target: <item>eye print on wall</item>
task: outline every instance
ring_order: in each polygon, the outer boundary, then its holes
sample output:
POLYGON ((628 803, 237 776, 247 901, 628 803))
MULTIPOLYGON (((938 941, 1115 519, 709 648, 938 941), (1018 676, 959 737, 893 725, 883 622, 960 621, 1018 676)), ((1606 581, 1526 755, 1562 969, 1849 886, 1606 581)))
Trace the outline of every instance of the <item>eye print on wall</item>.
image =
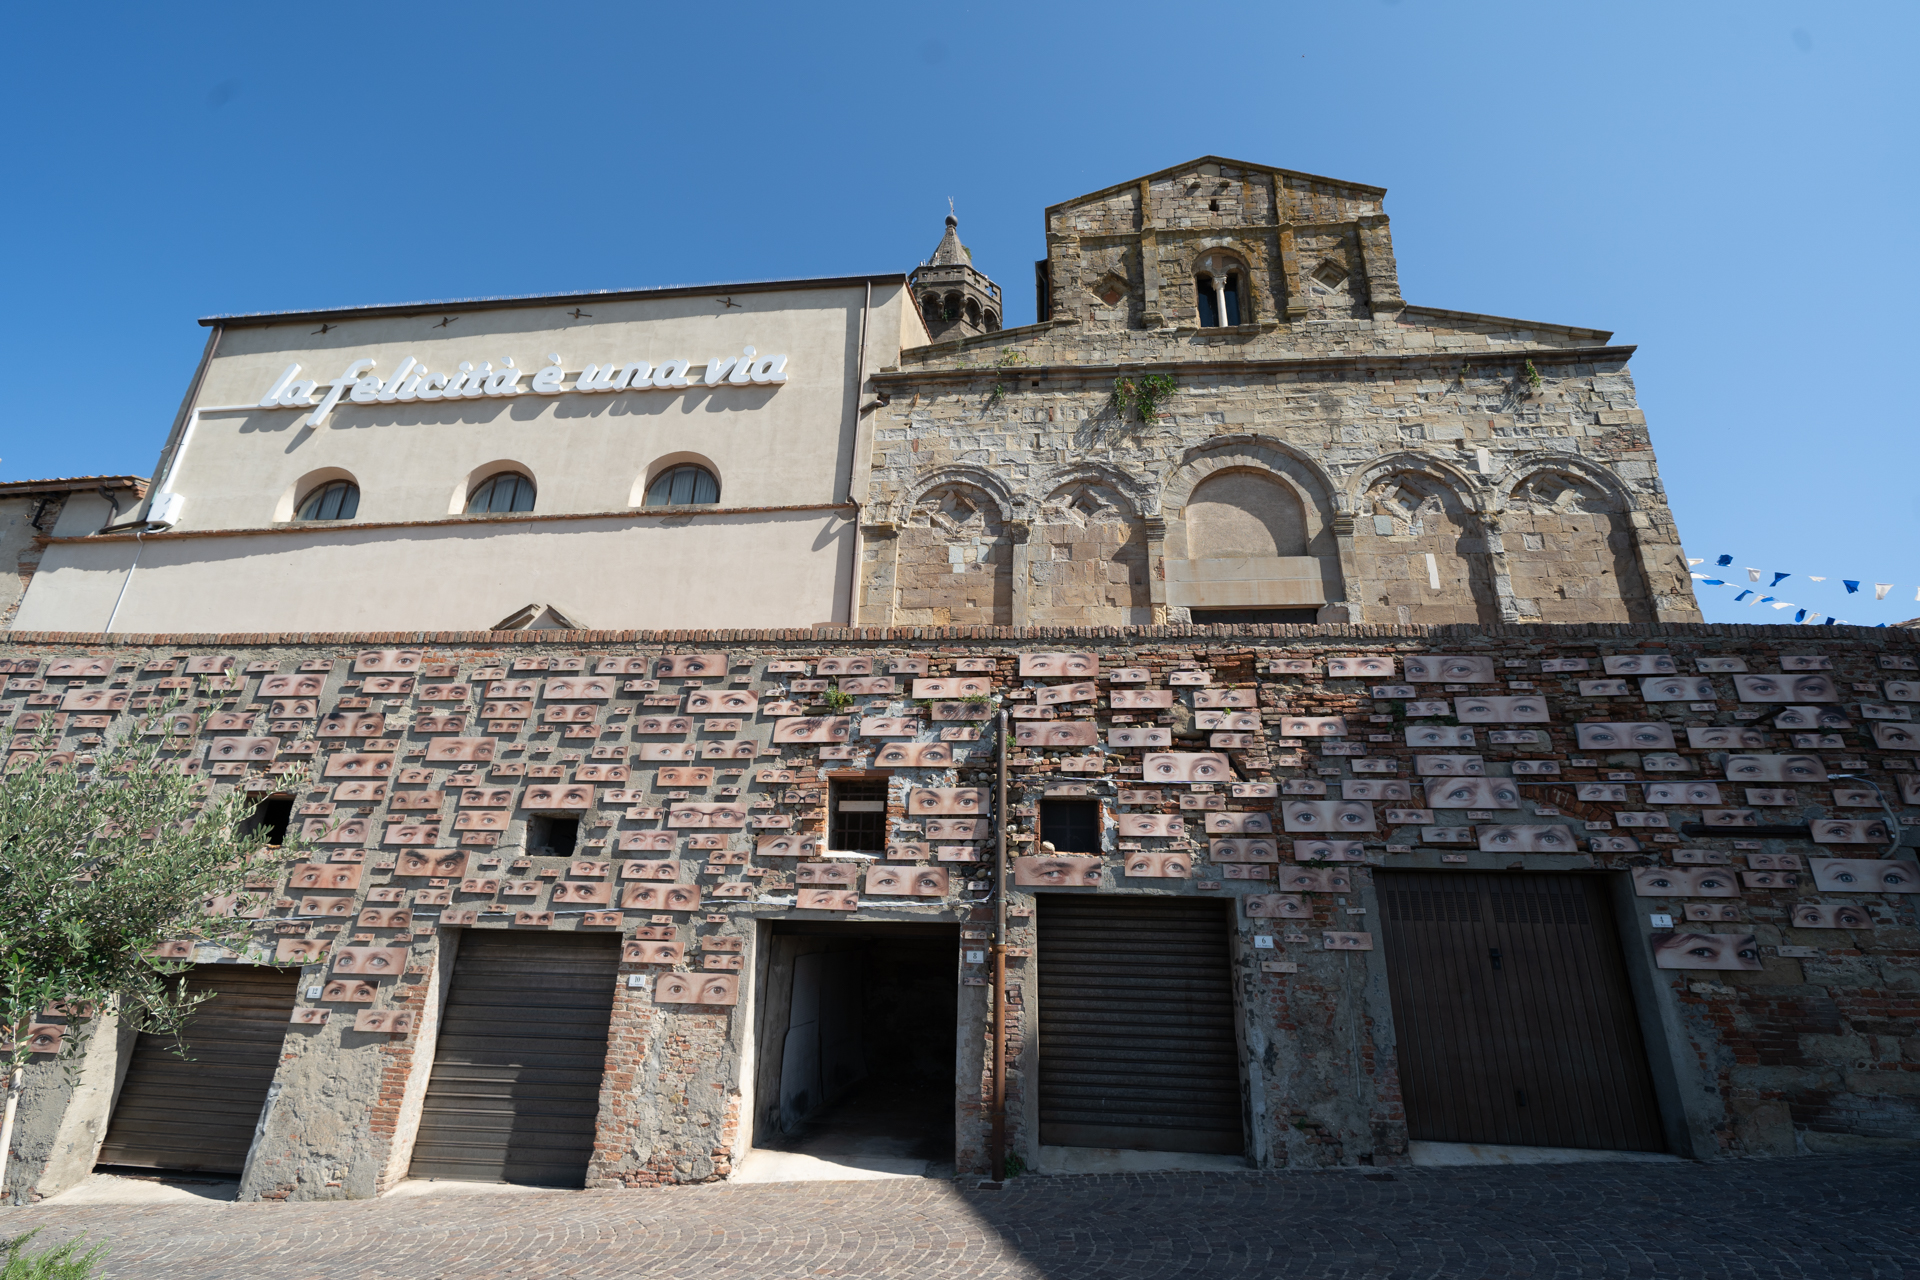
POLYGON ((438 878, 458 878, 464 876, 467 867, 468 853, 457 849, 408 849, 398 854, 393 874, 397 876, 428 876, 438 878))
POLYGON ((924 825, 927 839, 959 840, 984 839, 988 833, 986 820, 977 818, 938 818, 927 820, 924 825))
POLYGON ((1618 836, 1605 836, 1595 835, 1588 838, 1589 847, 1594 852, 1617 853, 1637 852, 1640 848, 1639 842, 1634 837, 1618 836))
POLYGON ((1070 887, 1097 887, 1101 879, 1102 860, 1098 857, 1087 857, 1067 855, 1039 855, 1014 858, 1015 885, 1021 886, 1053 888, 1070 887))
POLYGON ((1577 748, 1588 750, 1672 750, 1675 744, 1671 728, 1664 723, 1650 722, 1580 723, 1574 726, 1577 748))
POLYGON ((1260 712, 1213 710, 1194 712, 1194 726, 1199 729, 1229 731, 1257 731, 1264 727, 1260 712))
POLYGON ((1887 823, 1881 819, 1854 820, 1836 819, 1817 819, 1811 823, 1811 838, 1818 844, 1885 844, 1892 842, 1893 834, 1887 823))
POLYGON ((643 883, 622 886, 619 905, 624 909, 656 911, 697 911, 701 905, 701 888, 696 884, 656 884, 643 883))
POLYGON ((1395 660, 1390 656, 1371 656, 1367 657, 1331 658, 1327 661, 1326 674, 1328 678, 1352 678, 1389 679, 1395 674, 1395 660))
POLYGON ((795 884, 843 888, 849 888, 857 883, 861 867, 856 864, 834 863, 803 863, 795 868, 795 884))
POLYGON ((1823 782, 1828 778, 1824 763, 1819 757, 1803 755, 1739 755, 1727 756, 1724 774, 1729 781, 1749 783, 1764 782, 1823 782))
POLYGON ((1151 681, 1151 672, 1145 668, 1118 668, 1107 671, 1106 677, 1110 683, 1125 683, 1144 684, 1151 681))
POLYGON ((355 915, 352 898, 348 897, 326 897, 309 895, 300 899, 296 911, 297 916, 339 919, 351 919, 355 915))
POLYGON ((1854 892, 1911 893, 1920 892, 1920 870, 1914 862, 1901 860, 1812 858, 1809 864, 1816 888, 1823 891, 1854 892))
POLYGON ((991 693, 991 680, 986 677, 954 677, 950 678, 916 678, 913 682, 912 697, 917 700, 961 700, 971 696, 991 693))
POLYGON ((1800 903, 1791 909, 1790 922, 1792 927, 1818 929, 1871 929, 1876 926, 1865 909, 1854 904, 1828 904, 1800 903))
POLYGON ((414 1014, 410 1011, 392 1010, 382 1011, 369 1010, 357 1013, 352 1029, 359 1032, 398 1034, 409 1034, 413 1028, 414 1014))
POLYGON ((794 857, 817 857, 824 849, 824 839, 818 833, 803 833, 784 832, 757 837, 756 850, 761 856, 794 857))
POLYGON ((733 716, 747 716, 755 713, 759 706, 759 695, 748 690, 734 689, 718 689, 691 691, 686 698, 686 710, 691 714, 699 714, 733 716))
POLYGON ((1396 780, 1357 780, 1349 779, 1342 782, 1341 799, 1346 800, 1406 801, 1412 800, 1411 784, 1396 780))
POLYGON ((413 681, 412 677, 382 676, 366 676, 362 682, 362 693, 370 695, 384 695, 405 694, 412 691, 413 681))
POLYGON ((1273 831, 1271 815, 1264 813, 1240 812, 1210 812, 1203 815, 1205 830, 1210 834, 1269 834, 1273 831))
POLYGON ((911 788, 908 793, 908 815, 938 815, 983 816, 990 812, 989 792, 984 788, 911 788))
POLYGON ((1716 696, 1711 680, 1703 677, 1672 675, 1641 679, 1640 684, 1642 700, 1650 702, 1713 701, 1716 696))
POLYGON ((635 745, 634 758, 641 762, 684 761, 696 759, 698 748, 692 743, 640 743, 635 745))
POLYGON ((1833 703, 1839 700, 1838 688, 1832 678, 1824 675, 1742 675, 1732 677, 1741 702, 1750 703, 1783 703, 1806 704, 1833 703))
POLYGON ((1783 671, 1788 672, 1821 671, 1831 670, 1831 658, 1823 655, 1781 655, 1780 664, 1783 671))
POLYGON ((410 928, 412 921, 412 910, 404 907, 391 908, 373 907, 365 907, 361 911, 357 920, 358 926, 362 928, 392 928, 403 929, 410 928))
POLYGON ((1330 930, 1322 933, 1322 949, 1330 950, 1370 951, 1374 949, 1373 936, 1369 933, 1330 930))
POLYGON ((1517 777, 1536 776, 1558 776, 1561 771, 1559 761, 1514 760, 1511 765, 1513 775, 1517 777))
POLYGON ((1349 871, 1341 867, 1296 865, 1279 869, 1276 877, 1279 888, 1293 892, 1346 893, 1352 890, 1352 878, 1349 871))
POLYGON ((1585 697, 1623 696, 1632 692, 1627 680, 1619 679, 1597 679, 1577 681, 1578 692, 1585 697))
POLYGON ((1726 828, 1733 829, 1758 826, 1758 816, 1752 809, 1703 809, 1700 816, 1702 825, 1712 828, 1726 828))
POLYGON ((1548 704, 1546 698, 1535 696, 1515 696, 1511 697, 1455 698, 1454 703, 1456 717, 1464 723, 1546 723, 1550 721, 1548 704))
POLYGON ((1576 785, 1576 798, 1581 801, 1613 802, 1624 803, 1627 799, 1627 787, 1623 784, 1604 784, 1584 783, 1576 785))
POLYGON ((1409 656, 1405 661, 1405 679, 1411 683, 1492 683, 1497 681, 1492 658, 1440 655, 1409 656))
POLYGON ((1121 749, 1141 749, 1157 747, 1166 747, 1172 745, 1172 734, 1169 728, 1136 727, 1112 728, 1108 731, 1107 746, 1121 749))
POLYGON ((1171 689, 1110 689, 1109 694, 1109 705, 1112 710, 1168 709, 1173 705, 1174 693, 1171 689))
POLYGON ((214 762, 234 761, 253 762, 264 762, 273 760, 278 755, 279 739, 270 737, 223 737, 212 739, 207 752, 207 760, 214 762))
POLYGON ((1092 721, 1028 721, 1016 724, 1014 736, 1017 745, 1040 748, 1059 748, 1092 746, 1098 743, 1098 725, 1092 721))
POLYGON ((1736 673, 1748 671, 1745 659, 1736 657, 1704 657, 1695 659, 1696 671, 1703 673, 1736 673))
POLYGON ((653 674, 657 677, 692 678, 723 678, 729 669, 728 655, 721 653, 698 653, 663 657, 654 661, 653 674))
POLYGON ((369 672, 410 674, 418 671, 421 664, 422 652, 418 650, 370 650, 359 653, 355 658, 353 670, 356 674, 369 672))
POLYGON ((496 743, 494 738, 456 737, 437 738, 427 745, 425 757, 426 761, 460 761, 487 762, 493 760, 496 743))
POLYGON ((739 975, 732 973, 704 972, 700 973, 664 973, 655 981, 654 1004, 729 1006, 737 1005, 739 997, 739 975))
POLYGON ((1253 708, 1258 706, 1257 693, 1251 689, 1218 689, 1195 689, 1192 695, 1192 705, 1197 709, 1222 708, 1253 708))
POLYGON ((1721 791, 1717 784, 1698 782, 1665 782, 1644 784, 1645 803, 1657 805, 1718 805, 1722 803, 1721 791))
POLYGON ((932 719, 936 722, 983 720, 990 718, 992 711, 990 705, 984 703, 950 702, 935 702, 931 704, 932 719))
POLYGON ((324 688, 326 677, 318 674, 288 674, 263 677, 257 695, 262 698, 316 698, 324 688))
POLYGON ((1631 870, 1636 895, 1643 897, 1738 897, 1741 890, 1735 873, 1723 867, 1638 867, 1631 870))
POLYGON ((377 990, 373 983, 360 978, 334 977, 324 984, 321 999, 326 1002, 341 1003, 371 1003, 376 998, 377 990))
POLYGON ((331 1011, 325 1009, 296 1007, 291 1011, 289 1021, 295 1025, 324 1025, 331 1011))
POLYGON ((615 691, 615 682, 609 678, 593 676, 546 679, 542 697, 549 701, 573 701, 610 699, 615 691))
POLYGON ((554 884, 549 900, 552 906, 573 905, 604 905, 611 902, 612 885, 605 882, 571 881, 560 881, 554 884))
POLYGON ((1023 677, 1065 677, 1079 679, 1091 679, 1100 673, 1099 657, 1089 653, 1035 653, 1019 655, 1018 674, 1023 677))
POLYGON ((600 657, 595 666, 595 675, 635 675, 644 676, 649 673, 651 666, 650 660, 643 657, 633 656, 600 657))
POLYGON ((1493 810, 1518 808, 1520 801, 1519 789, 1508 779, 1483 777, 1445 780, 1429 780, 1426 785, 1427 807, 1437 810, 1454 809, 1480 809, 1493 810))
POLYGON ((1216 863, 1261 863, 1274 864, 1278 862, 1278 845, 1273 839, 1243 838, 1212 839, 1209 844, 1209 858, 1216 863))
POLYGON ((1280 728, 1282 737, 1312 737, 1345 736, 1348 731, 1345 716, 1321 717, 1288 716, 1281 717, 1280 728))
POLYGON ((816 663, 816 674, 824 676, 863 676, 872 674, 873 667, 872 658, 855 656, 843 656, 839 657, 823 657, 816 663))
POLYGON ((803 888, 796 890, 796 908, 836 911, 856 911, 859 907, 858 890, 843 889, 803 888))
POLYGON ((1482 852, 1557 853, 1573 853, 1578 848, 1570 828, 1564 825, 1544 824, 1481 825, 1475 829, 1478 847, 1482 852))
POLYGON ((410 948, 400 947, 346 947, 336 949, 332 955, 331 971, 335 974, 353 974, 368 978, 391 976, 404 972, 410 948))
POLYGON ((915 767, 926 768, 951 766, 954 762, 951 746, 943 742, 926 743, 888 743, 876 749, 872 761, 874 768, 900 768, 915 767))
POLYGON ((1741 918, 1741 910, 1737 903, 1709 902, 1687 902, 1682 905, 1683 918, 1690 922, 1727 923, 1738 923, 1741 918))
POLYGON ((823 716, 819 717, 792 717, 779 720, 774 726, 771 739, 775 743, 804 742, 838 743, 846 741, 851 733, 851 716, 823 716))
POLYGON ((1151 837, 1156 838, 1185 837, 1186 832, 1185 822, 1179 816, 1159 814, 1121 814, 1116 819, 1118 835, 1123 838, 1151 837))
POLYGON ((360 886, 362 867, 358 865, 326 863, 296 863, 288 867, 287 886, 290 893, 319 890, 326 891, 356 889, 360 886))
POLYGON ((888 670, 893 675, 926 675, 930 669, 930 663, 928 659, 920 657, 896 657, 889 661, 888 670))
POLYGON ((1095 702, 1098 697, 1098 686, 1091 682, 1081 682, 1040 688, 1035 691, 1035 705, 1044 707, 1080 702, 1095 702))
POLYGON ((1688 727, 1687 732, 1689 746, 1698 749, 1743 749, 1765 747, 1768 743, 1768 736, 1760 730, 1736 727, 1688 727))
POLYGON ((1295 801, 1287 801, 1282 810, 1284 829, 1289 832, 1372 832, 1377 829, 1372 805, 1364 802, 1334 801, 1295 801))
POLYGON ((384 714, 335 711, 320 720, 316 734, 321 737, 365 737, 381 735, 385 729, 384 714))
POLYGON ((737 803, 699 803, 679 802, 671 805, 668 812, 668 827, 675 829, 702 828, 738 828, 745 827, 748 815, 745 807, 737 803))
POLYGON ((370 829, 369 819, 356 817, 331 816, 324 818, 311 818, 302 823, 301 838, 313 843, 364 845, 370 829))
POLYGON ((913 736, 918 732, 919 724, 917 717, 898 717, 862 716, 859 736, 866 737, 891 736, 913 736))
POLYGON ((496 680, 487 684, 487 698, 492 699, 532 699, 536 694, 538 682, 531 680, 496 680))
POLYGON ((684 943, 672 940, 636 940, 623 943, 621 960, 625 963, 654 964, 675 964, 684 960, 684 943))
POLYGON ((621 880, 631 880, 677 882, 679 863, 675 860, 630 860, 621 862, 620 876, 621 880))
POLYGON ((949 885, 949 870, 943 867, 889 866, 875 866, 868 869, 865 876, 865 893, 876 896, 908 896, 943 897, 947 894, 949 885))
MULTIPOLYGON (((110 676, 113 669, 113 660, 109 658, 99 658, 83 656, 55 658, 50 664, 46 673, 47 678, 63 677, 68 678, 94 678, 110 676)), ((187 668, 188 673, 193 673, 194 659, 190 659, 187 668)), ((228 665, 232 665, 232 659, 227 659, 228 665)))
POLYGON ((1753 934, 1676 932, 1667 934, 1655 934, 1652 939, 1656 968, 1682 970, 1758 971, 1762 968, 1757 940, 1753 934))
POLYGON ((1143 756, 1142 779, 1146 784, 1183 783, 1222 783, 1234 781, 1234 775, 1227 757, 1219 753, 1149 753, 1143 756))
POLYGON ((1293 845, 1293 856, 1296 862, 1337 862, 1362 863, 1367 861, 1364 841, 1318 840, 1294 840, 1293 845))
POLYGON ((1406 745, 1417 748, 1428 748, 1475 745, 1474 730, 1470 728, 1441 725, 1415 725, 1406 727, 1405 732, 1406 745))
POLYGON ((1191 875, 1192 863, 1190 855, 1183 851, 1136 851, 1127 854, 1123 866, 1123 875, 1134 878, 1187 878, 1191 875))
POLYGON ((932 855, 932 849, 928 842, 891 841, 886 845, 885 856, 888 861, 905 862, 924 860, 932 855))
POLYGON ((1646 654, 1642 655, 1619 655, 1604 657, 1603 668, 1608 675, 1647 675, 1670 674, 1677 671, 1677 666, 1671 656, 1666 654, 1646 654))
POLYGON ((1877 722, 1869 727, 1876 746, 1882 749, 1908 751, 1920 750, 1920 736, 1912 725, 1900 723, 1877 722))
POLYGON ((1475 777, 1484 776, 1485 770, 1483 759, 1476 755, 1432 754, 1415 755, 1415 773, 1423 777, 1475 777))
POLYGON ((1852 727, 1844 712, 1836 707, 1809 706, 1786 706, 1772 722, 1776 728, 1795 731, 1820 730, 1843 730, 1852 727))
POLYGON ((1307 920, 1312 918, 1312 911, 1305 899, 1297 895, 1285 894, 1265 894, 1261 895, 1247 895, 1241 899, 1244 916, 1249 919, 1307 920))

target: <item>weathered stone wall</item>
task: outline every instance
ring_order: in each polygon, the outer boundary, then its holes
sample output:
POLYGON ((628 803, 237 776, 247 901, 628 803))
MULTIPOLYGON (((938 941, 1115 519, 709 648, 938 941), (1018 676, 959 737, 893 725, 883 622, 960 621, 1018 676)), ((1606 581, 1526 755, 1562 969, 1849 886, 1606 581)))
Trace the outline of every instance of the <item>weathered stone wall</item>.
MULTIPOLYGON (((346 914, 306 915, 283 866, 262 883, 274 900, 245 959, 269 957, 284 944, 359 939, 411 946, 412 962, 367 1004, 299 1000, 330 1011, 325 1024, 290 1026, 274 1097, 242 1191, 247 1197, 346 1198, 374 1195, 404 1175, 452 935, 462 928, 599 929, 627 934, 657 917, 670 919, 686 960, 621 968, 649 979, 700 966, 703 939, 737 936, 746 951, 738 1006, 654 1004, 651 989, 622 985, 616 999, 590 1186, 637 1186, 725 1177, 749 1140, 754 1064, 745 1060, 771 920, 952 921, 975 949, 990 918, 987 834, 971 842, 982 863, 938 861, 906 804, 913 788, 991 785, 995 734, 966 741, 968 704, 915 696, 914 679, 979 679, 1017 724, 1092 724, 1096 746, 1014 748, 1009 840, 1016 856, 1033 849, 1035 806, 1044 795, 1083 792, 1104 805, 1098 893, 1246 898, 1300 867, 1348 871, 1347 891, 1304 890, 1311 917, 1281 925, 1235 912, 1234 956, 1251 1158, 1261 1166, 1396 1162, 1406 1144, 1384 951, 1328 951, 1327 936, 1379 920, 1375 869, 1583 871, 1623 885, 1633 870, 1796 855, 1880 858, 1889 844, 1823 845, 1802 834, 1743 837, 1726 813, 1825 830, 1828 820, 1883 822, 1909 860, 1920 800, 1910 722, 1920 646, 1903 630, 1667 625, 846 632, 182 637, 9 635, 0 656, 13 664, 0 714, 12 734, 52 716, 75 761, 164 697, 188 698, 193 716, 167 742, 220 786, 273 792, 304 762, 318 774, 297 796, 317 842, 297 859, 343 861, 364 871, 346 914), (1115 745, 1114 730, 1166 727, 1176 752, 1218 752, 1235 784, 1277 784, 1281 796, 1233 795, 1228 811, 1290 827, 1285 796, 1386 778, 1413 785, 1409 819, 1366 801, 1365 862, 1241 864, 1192 837, 1121 839, 1113 820, 1124 813, 1196 817, 1183 790, 1144 778, 1145 748, 1115 745), (929 898, 799 899, 808 864, 761 841, 820 831, 827 775, 877 770, 890 779, 888 820, 903 860, 951 872, 946 894, 929 898), (1524 794, 1483 814, 1446 813, 1418 768, 1412 730, 1475 726, 1486 776, 1524 794), (1687 730, 1757 732, 1747 749, 1878 784, 1900 824, 1840 796, 1841 781, 1789 782, 1742 792, 1726 751, 1687 730), (835 683, 854 697, 845 738, 774 743, 775 729, 821 693, 799 681, 835 683), (663 912, 625 907, 621 860, 668 860, 696 897, 663 912), (1564 825, 1576 848, 1520 855, 1442 838, 1450 819, 1496 833, 1514 825, 1564 825), (556 858, 527 849, 527 818, 544 811, 579 814, 587 848, 556 858), (1579 744, 1581 722, 1647 724, 1676 736, 1670 751, 1579 744), (1640 785, 1711 782, 1716 796, 1658 808, 1668 825, 1620 835, 1646 807, 1640 785), (485 832, 455 823, 467 786, 512 788, 506 827, 485 832), (1257 721, 1229 732, 1201 724, 1196 694, 1236 689, 1257 721), (1021 676, 1020 655, 1064 651, 1099 659, 1094 691, 1072 673, 1021 676), (613 885, 606 925, 549 899, 561 881, 613 885), (1460 702, 1493 695, 1546 703, 1519 727, 1461 712, 1460 702), (395 889, 414 913, 404 925, 359 923, 373 889, 395 889), (1183 854, 1191 870, 1165 878, 1126 874, 1137 849, 1183 854), (268 679, 307 675, 319 684, 308 716, 284 707, 268 679), (405 1034, 352 1030, 354 1012, 415 1011, 405 1034), (1166 711, 1115 709, 1113 693, 1134 688, 1173 691, 1166 711), (900 743, 953 752, 952 764, 887 767, 900 743), (722 718, 696 701, 735 691, 756 695, 758 709, 722 718), (444 899, 408 860, 426 850, 448 858, 444 899), (1295 716, 1344 717, 1344 733, 1298 737, 1295 716), (680 824, 675 805, 728 809, 718 827, 680 824), (906 717, 910 734, 865 734, 869 717, 906 717), (1415 670, 1431 654, 1473 659, 1456 673, 1415 670), (329 824, 365 817, 365 834, 320 842, 329 824), (1582 785, 1618 781, 1629 800, 1584 798, 1582 785), (1693 682, 1679 702, 1657 685, 1670 671, 1693 682), (536 786, 592 793, 570 810, 536 786), (511 897, 493 879, 533 881, 532 895, 511 897), (705 785, 660 769, 712 766, 705 785), (359 757, 365 776, 341 776, 335 757, 359 757), (236 736, 271 744, 230 760, 236 736), (692 760, 642 759, 664 743, 692 760), (659 733, 646 717, 688 718, 659 733), (702 655, 700 673, 665 659, 702 655)), ((1916 894, 1812 889, 1805 875, 1764 885, 1746 876, 1731 920, 1683 927, 1752 938, 1753 966, 1736 972, 1655 969, 1651 913, 1682 915, 1686 897, 1635 896, 1620 921, 1673 1150, 1704 1157, 1920 1144, 1916 894), (1864 913, 1867 924, 1797 927, 1791 911, 1811 901, 1864 913)), ((991 1042, 983 1033, 985 967, 956 963, 963 984, 957 1117, 961 1169, 983 1169, 991 1042)), ((74 1136, 72 1092, 36 1064, 9 1179, 15 1195, 48 1194, 55 1134, 74 1136)), ((1037 1161, 1034 958, 1012 961, 1018 1012, 1008 1120, 1015 1150, 1037 1161)), ((1032 915, 1016 914, 1010 944, 1032 951, 1032 915)), ((1011 889, 1015 911, 1033 906, 1033 888, 1011 889)), ((90 1162, 66 1152, 62 1178, 90 1162)))

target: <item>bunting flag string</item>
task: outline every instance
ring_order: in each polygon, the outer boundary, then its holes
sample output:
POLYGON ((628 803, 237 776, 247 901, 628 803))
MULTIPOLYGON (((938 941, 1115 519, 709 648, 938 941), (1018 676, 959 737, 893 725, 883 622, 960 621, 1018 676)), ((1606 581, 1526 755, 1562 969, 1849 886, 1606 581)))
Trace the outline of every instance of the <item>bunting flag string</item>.
MULTIPOLYGON (((1765 571, 1749 566, 1741 566, 1748 583, 1760 583, 1764 572, 1772 577, 1763 587, 1741 588, 1733 598, 1734 602, 1743 602, 1754 608, 1765 603, 1778 612, 1795 608, 1793 622, 1822 625, 1853 625, 1846 620, 1829 615, 1819 617, 1824 611, 1816 607, 1802 607, 1761 591, 1773 591, 1784 581, 1794 576, 1791 571, 1765 571)), ((1738 581, 1693 571, 1694 567, 1705 564, 1704 558, 1685 557, 1690 575, 1700 586, 1726 587, 1739 585, 1738 581)), ((1873 587, 1875 601, 1885 600, 1895 584, 1875 582, 1865 579, 1839 579, 1848 595, 1858 594, 1865 583, 1873 587)), ((1716 567, 1726 569, 1734 564, 1734 556, 1722 553, 1714 562, 1716 567)), ((1808 582, 1825 583, 1831 579, 1825 575, 1805 575, 1808 582)), ((1916 587, 1914 600, 1920 603, 1920 587, 1916 587)))

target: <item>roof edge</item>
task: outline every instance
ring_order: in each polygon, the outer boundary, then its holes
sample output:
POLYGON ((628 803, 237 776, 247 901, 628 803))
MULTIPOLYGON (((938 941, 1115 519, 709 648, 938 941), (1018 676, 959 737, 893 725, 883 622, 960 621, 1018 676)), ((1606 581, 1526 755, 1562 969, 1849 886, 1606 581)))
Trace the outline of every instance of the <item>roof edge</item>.
POLYGON ((101 475, 0 482, 0 497, 52 492, 90 490, 102 488, 117 489, 130 488, 142 493, 150 483, 146 478, 128 475, 101 475))
POLYGON ((1128 179, 1101 189, 1070 197, 1045 207, 1045 212, 1049 214, 1070 204, 1104 196, 1123 190, 1143 180, 1150 181, 1199 164, 1214 162, 1279 174, 1292 178, 1349 188, 1378 197, 1385 197, 1387 188, 1254 162, 1209 154, 1128 179))

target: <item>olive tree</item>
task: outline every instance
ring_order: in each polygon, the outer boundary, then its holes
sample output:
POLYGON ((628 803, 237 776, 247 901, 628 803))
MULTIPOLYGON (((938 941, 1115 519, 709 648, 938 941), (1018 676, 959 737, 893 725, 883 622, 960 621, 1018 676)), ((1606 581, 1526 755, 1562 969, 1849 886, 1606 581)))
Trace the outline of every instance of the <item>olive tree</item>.
POLYGON ((242 944, 266 900, 244 895, 244 882, 269 840, 265 829, 250 830, 256 802, 237 786, 215 795, 212 783, 142 736, 164 722, 158 715, 88 756, 53 751, 51 723, 25 749, 12 752, 0 783, 0 1034, 7 1079, 4 1120, 0 1122, 0 1185, 4 1177, 25 1064, 37 1053, 71 1060, 82 1051, 91 1022, 102 1012, 116 1013, 138 1029, 179 1036, 186 1018, 207 993, 193 994, 179 978, 188 957, 164 958, 185 939, 242 944))

